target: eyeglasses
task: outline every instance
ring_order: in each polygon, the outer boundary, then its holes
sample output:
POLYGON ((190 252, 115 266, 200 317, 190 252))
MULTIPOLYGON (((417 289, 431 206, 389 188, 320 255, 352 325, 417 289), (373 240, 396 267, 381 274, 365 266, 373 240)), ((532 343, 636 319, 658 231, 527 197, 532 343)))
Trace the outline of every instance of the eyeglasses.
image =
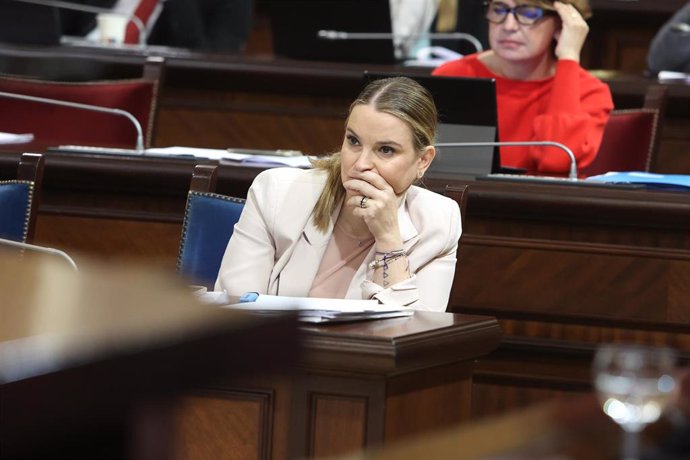
POLYGON ((489 2, 485 4, 486 8, 486 12, 485 16, 488 21, 497 24, 502 24, 511 12, 519 24, 526 25, 532 25, 536 23, 546 15, 554 14, 554 12, 534 5, 526 4, 518 5, 512 8, 505 4, 500 2, 489 2))

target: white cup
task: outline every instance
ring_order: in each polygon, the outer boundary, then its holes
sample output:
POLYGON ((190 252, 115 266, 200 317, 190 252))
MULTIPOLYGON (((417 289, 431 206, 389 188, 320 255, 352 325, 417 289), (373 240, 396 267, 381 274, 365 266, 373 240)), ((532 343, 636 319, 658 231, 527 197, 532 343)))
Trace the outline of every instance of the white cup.
POLYGON ((125 36, 127 25, 129 22, 129 18, 125 15, 106 13, 101 13, 97 15, 97 19, 101 43, 108 45, 119 45, 124 43, 125 36))

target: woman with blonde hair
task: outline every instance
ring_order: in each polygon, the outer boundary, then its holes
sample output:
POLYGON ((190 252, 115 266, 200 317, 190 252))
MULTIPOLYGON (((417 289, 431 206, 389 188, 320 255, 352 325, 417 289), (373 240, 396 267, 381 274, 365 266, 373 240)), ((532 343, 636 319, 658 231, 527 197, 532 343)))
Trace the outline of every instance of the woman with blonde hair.
POLYGON ((284 296, 363 299, 377 299, 384 304, 392 304, 418 309, 445 311, 453 279, 461 227, 458 204, 453 200, 414 185, 424 174, 435 157, 434 141, 437 122, 437 112, 430 92, 406 76, 371 81, 351 105, 340 151, 316 162, 313 169, 279 168, 266 170, 257 176, 249 190, 246 205, 227 247, 216 284, 216 290, 224 290, 230 295, 241 295, 247 291, 284 296))
MULTIPOLYGON (((589 165, 596 155, 613 103, 608 86, 580 67, 580 54, 589 30, 585 20, 592 15, 588 0, 538 1, 492 0, 486 4, 486 18, 489 22, 489 50, 443 64, 433 71, 433 75, 490 78, 496 79, 499 141, 557 141, 569 147, 575 155, 578 169, 589 165)), ((562 151, 553 147, 503 147, 501 151, 501 166, 521 168, 532 174, 565 175, 570 167, 569 157, 562 151)))

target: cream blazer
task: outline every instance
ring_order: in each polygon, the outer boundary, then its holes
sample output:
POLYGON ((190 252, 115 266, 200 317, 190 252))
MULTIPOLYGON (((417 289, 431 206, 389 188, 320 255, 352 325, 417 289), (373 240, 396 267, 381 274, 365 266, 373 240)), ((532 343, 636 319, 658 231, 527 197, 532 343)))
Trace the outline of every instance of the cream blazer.
MULTIPOLYGON (((226 249, 215 286, 215 290, 224 290, 230 295, 241 295, 248 292, 306 298, 316 275, 340 210, 340 206, 333 212, 328 230, 324 235, 313 225, 312 212, 326 181, 326 171, 291 168, 275 168, 264 171, 257 176, 249 190, 246 204, 226 249)), ((355 274, 347 291, 346 298, 359 299, 375 298, 385 304, 395 304, 418 309, 441 311, 446 310, 455 270, 458 243, 461 233, 459 206, 454 200, 413 185, 407 192, 399 210, 399 224, 412 274, 412 278, 384 289, 370 281, 372 274, 368 266, 375 256, 373 247, 355 274)))

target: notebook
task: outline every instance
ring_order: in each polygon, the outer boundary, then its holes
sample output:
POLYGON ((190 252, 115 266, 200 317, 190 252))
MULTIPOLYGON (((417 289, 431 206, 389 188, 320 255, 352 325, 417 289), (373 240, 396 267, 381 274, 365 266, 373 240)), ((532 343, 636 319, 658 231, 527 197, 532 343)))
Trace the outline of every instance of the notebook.
MULTIPOLYGON (((407 75, 427 88, 433 95, 439 114, 439 124, 437 132, 437 143, 464 142, 496 142, 498 138, 498 123, 496 101, 495 79, 481 78, 445 77, 426 75, 407 75)), ((499 151, 498 147, 443 147, 437 149, 437 154, 428 171, 433 174, 443 174, 462 175, 474 177, 501 172, 499 151)), ((365 71, 364 76, 366 82, 376 79, 402 75, 398 73, 375 72, 365 71)))
POLYGON ((392 33, 390 9, 389 0, 270 0, 268 4, 268 11, 271 23, 273 50, 275 55, 296 59, 341 62, 359 62, 384 64, 396 62, 392 39, 359 39, 331 40, 318 37, 319 30, 328 31, 367 33, 392 33))

